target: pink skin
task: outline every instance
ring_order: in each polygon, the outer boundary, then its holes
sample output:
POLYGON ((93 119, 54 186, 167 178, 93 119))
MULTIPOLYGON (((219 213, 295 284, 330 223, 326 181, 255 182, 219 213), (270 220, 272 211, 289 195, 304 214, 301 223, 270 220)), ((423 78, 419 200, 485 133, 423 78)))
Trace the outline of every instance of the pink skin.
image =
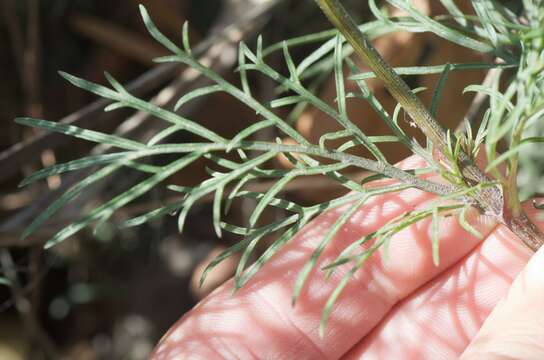
MULTIPOLYGON (((379 228, 393 218, 407 211, 424 206, 433 196, 418 190, 410 189, 397 193, 376 197, 360 208, 325 250, 310 277, 295 307, 291 307, 291 295, 297 275, 326 231, 345 210, 346 206, 327 212, 308 225, 262 268, 248 284, 236 293, 232 293, 232 281, 227 282, 202 301, 178 321, 163 338, 153 353, 153 359, 339 359, 455 359, 466 350, 465 358, 482 358, 484 345, 488 355, 496 346, 496 341, 518 317, 518 312, 525 311, 525 317, 515 323, 511 341, 524 351, 522 334, 530 333, 534 351, 541 351, 539 359, 544 358, 544 312, 540 308, 544 301, 544 277, 526 269, 497 309, 483 328, 482 333, 477 333, 491 312, 508 292, 512 282, 531 257, 531 252, 506 229, 474 210, 467 215, 470 222, 484 237, 483 241, 465 232, 454 217, 440 218, 440 266, 434 266, 431 252, 430 221, 424 220, 402 231, 392 239, 387 262, 378 254, 373 255, 343 291, 330 316, 324 337, 320 337, 318 330, 322 310, 329 295, 348 268, 343 266, 327 281, 319 268, 329 263, 351 242, 379 228), (539 302, 535 305, 526 295, 532 291, 539 302), (529 331, 523 327, 532 323, 536 323, 529 331)), ((533 269, 544 269, 544 253, 535 256, 533 269)), ((423 164, 418 159, 410 158, 401 163, 405 168, 423 164)), ((528 206, 529 215, 534 218, 535 212, 528 206)), ((511 346, 498 355, 517 347, 511 346)))

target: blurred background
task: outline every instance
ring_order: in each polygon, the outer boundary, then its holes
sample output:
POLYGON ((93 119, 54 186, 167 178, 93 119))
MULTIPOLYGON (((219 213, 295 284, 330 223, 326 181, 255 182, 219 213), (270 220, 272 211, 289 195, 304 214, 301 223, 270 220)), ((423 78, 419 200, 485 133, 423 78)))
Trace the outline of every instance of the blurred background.
MULTIPOLYGON (((106 113, 102 111, 107 103, 66 83, 56 72, 62 70, 97 83, 105 83, 102 71, 108 71, 135 94, 167 108, 189 90, 206 85, 205 80, 180 66, 154 65, 151 59, 168 53, 149 37, 140 19, 137 4, 143 3, 160 29, 172 39, 179 39, 183 22, 189 20, 191 42, 196 55, 232 82, 238 81, 232 73, 237 64, 237 42, 242 39, 253 47, 257 34, 262 34, 266 44, 330 28, 311 0, 0 0, 0 266, 0 359, 44 359, 62 356, 72 359, 145 359, 163 333, 200 299, 232 275, 237 259, 230 259, 213 271, 203 288, 198 288, 198 280, 205 264, 237 238, 216 239, 211 223, 211 203, 204 200, 192 211, 183 235, 176 232, 176 217, 168 217, 137 228, 119 230, 116 223, 160 206, 172 195, 160 187, 115 214, 109 222, 83 232, 48 251, 43 251, 43 243, 61 228, 136 181, 140 175, 126 171, 114 176, 87 190, 29 238, 21 241, 20 236, 25 227, 56 198, 89 172, 81 171, 61 177, 55 176, 23 188, 16 187, 22 178, 41 168, 107 150, 82 141, 18 126, 12 120, 19 115, 64 122, 87 128, 145 140, 160 130, 161 123, 149 116, 124 110, 106 113)), ((376 45, 385 58, 394 65, 437 64, 483 60, 475 54, 425 34, 414 35, 403 33, 384 36, 376 41, 376 45)), ((229 137, 256 120, 254 114, 226 95, 218 94, 193 102, 182 110, 183 115, 229 137)), ((466 84, 481 82, 485 74, 473 70, 469 76, 452 74, 445 89, 439 112, 440 121, 454 128, 469 108, 472 98, 459 95, 466 84)), ((281 195, 304 204, 322 201, 339 195, 343 191, 323 178, 316 177, 301 183, 294 180, 281 195)), ((298 130, 315 143, 322 132, 334 129, 334 123, 314 109, 298 109, 294 112, 279 112, 294 121, 298 130)), ((384 134, 385 126, 365 103, 349 101, 349 111, 352 119, 370 134, 384 134)), ((329 71, 323 71, 311 79, 316 91, 330 103, 334 97, 334 84, 329 71)), ((167 184, 195 185, 207 175, 201 166, 168 179, 167 184)), ((260 77, 251 77, 254 93, 265 102, 274 98, 275 85, 260 77)), ((371 17, 365 1, 345 1, 358 19, 364 21, 371 17)), ((396 104, 379 84, 370 80, 369 84, 388 110, 396 104)), ((437 1, 416 0, 417 7, 429 14, 441 14, 437 1)), ((435 88, 437 76, 411 79, 411 85, 435 88)), ((299 61, 317 46, 302 46, 291 50, 295 61, 299 61)), ((280 53, 269 56, 269 63, 284 72, 284 62, 280 53)), ((407 155, 404 149, 392 147, 387 150, 392 162, 407 155)), ((249 205, 241 203, 232 211, 234 219, 243 219, 249 205)), ((289 166, 285 159, 276 159, 277 166, 289 166)), ((421 95, 429 103, 432 90, 421 95)), ((460 6, 469 9, 468 1, 459 1, 460 6)), ((267 184, 255 184, 257 190, 265 188, 267 184)))

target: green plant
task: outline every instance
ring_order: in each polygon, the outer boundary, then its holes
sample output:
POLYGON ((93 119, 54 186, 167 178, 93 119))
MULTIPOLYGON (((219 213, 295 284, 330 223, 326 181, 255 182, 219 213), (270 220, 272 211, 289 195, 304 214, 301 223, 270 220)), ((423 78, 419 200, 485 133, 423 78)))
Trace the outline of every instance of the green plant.
MULTIPOLYGON (((518 183, 521 149, 544 140, 541 134, 526 135, 539 126, 544 110, 543 82, 544 48, 544 3, 539 0, 525 0, 523 9, 516 12, 506 4, 493 0, 473 0, 476 16, 464 15, 451 0, 440 0, 451 15, 434 19, 422 14, 407 0, 387 0, 390 4, 406 11, 407 17, 390 17, 372 1, 368 2, 377 20, 358 27, 338 0, 315 0, 337 29, 295 38, 265 48, 259 36, 255 52, 242 42, 239 49, 240 86, 233 85, 201 63, 192 55, 186 25, 183 29, 181 47, 165 37, 155 26, 142 6, 141 13, 149 33, 173 54, 155 61, 186 64, 206 76, 213 84, 193 91, 180 98, 174 110, 195 99, 216 92, 229 94, 254 111, 258 120, 230 140, 172 111, 158 107, 130 94, 110 75, 106 73, 111 89, 64 73, 60 74, 74 85, 113 101, 105 111, 126 107, 149 113, 170 124, 146 143, 43 120, 20 118, 17 123, 58 132, 121 149, 117 152, 90 156, 41 170, 23 181, 23 185, 52 175, 94 166, 101 167, 65 193, 32 222, 23 235, 28 235, 87 187, 126 166, 149 176, 63 229, 45 244, 48 249, 92 224, 106 222, 114 212, 159 185, 170 176, 200 159, 206 159, 222 170, 211 170, 209 179, 194 188, 170 186, 170 190, 183 193, 184 199, 127 221, 123 226, 135 226, 176 211, 180 232, 192 206, 201 198, 213 194, 213 224, 218 237, 226 230, 244 238, 219 256, 204 271, 202 282, 211 268, 236 252, 242 253, 235 277, 235 288, 241 287, 298 231, 314 217, 334 207, 350 203, 349 208, 328 231, 300 273, 293 294, 293 305, 322 252, 342 226, 359 207, 374 196, 413 187, 439 195, 436 200, 423 209, 407 213, 350 245, 325 270, 349 263, 351 268, 330 296, 323 313, 322 328, 335 301, 351 277, 377 249, 388 246, 392 236, 408 226, 425 218, 432 218, 434 261, 439 263, 438 232, 440 214, 454 215, 469 233, 480 235, 465 219, 466 210, 473 205, 507 226, 535 251, 543 242, 544 237, 525 215, 521 207, 518 183), (433 33, 459 45, 488 55, 490 62, 392 69, 381 59, 368 40, 398 30, 433 33), (464 132, 455 135, 434 119, 442 90, 450 72, 474 68, 497 69, 492 86, 472 85, 464 90, 487 94, 490 105, 475 132, 467 122, 464 132), (312 206, 303 206, 281 198, 282 189, 293 179, 317 174, 327 176, 351 191, 348 195, 312 206), (323 135, 317 144, 312 144, 295 130, 291 121, 295 116, 279 117, 272 109, 287 106, 297 115, 303 107, 314 106, 339 124, 343 130, 323 135), (391 135, 369 136, 353 124, 346 111, 346 99, 353 97, 367 101, 391 129, 391 135), (380 143, 398 142, 426 160, 429 168, 403 170, 389 163, 380 149, 380 143), (442 73, 429 112, 399 75, 423 75, 442 73), (276 81, 283 95, 269 104, 262 103, 253 95, 248 79, 251 70, 276 81), (235 226, 221 220, 235 198, 248 198, 257 201, 247 226, 235 226), (310 81, 332 71, 336 82, 336 107, 331 106, 314 94, 310 81), (373 76, 380 78, 399 104, 392 114, 386 112, 364 81, 373 76), (399 122, 401 107, 428 139, 425 147, 407 135, 399 122), (288 146, 277 139, 266 141, 250 140, 263 129, 274 129, 278 135, 291 137, 297 144, 288 146), (291 58, 290 47, 316 43, 321 45, 297 65, 291 58), (270 224, 260 225, 259 220, 267 207, 282 208, 289 215, 270 224), (266 63, 267 55, 282 51, 289 74, 284 75, 266 63), (244 190, 245 185, 259 179, 273 179, 273 185, 263 193, 244 190), (251 265, 250 259, 260 241, 271 232, 278 236, 251 265), (348 167, 364 169, 374 173, 361 182, 352 181, 343 171, 348 167), (163 143, 175 132, 189 132, 197 141, 190 143, 163 143), (292 169, 270 169, 270 160, 280 154, 292 161, 292 169), (343 68, 349 68, 360 91, 346 94, 343 68), (178 157, 165 165, 154 165, 145 160, 175 153, 178 157), (350 58, 354 52, 374 71, 362 73, 350 58), (366 183, 381 178, 396 179, 396 184, 368 187, 366 183), (489 161, 486 170, 475 166, 475 158, 484 151, 489 161), (348 150, 364 146, 372 155, 372 159, 354 155, 348 150), (419 176, 431 172, 439 173, 447 182, 437 183, 419 176), (328 141, 346 139, 337 149, 328 147, 328 141), (508 143, 508 152, 498 152, 501 143, 508 143), (506 172, 499 170, 501 164, 506 164, 506 172)), ((521 188, 524 198, 531 192, 521 188)))

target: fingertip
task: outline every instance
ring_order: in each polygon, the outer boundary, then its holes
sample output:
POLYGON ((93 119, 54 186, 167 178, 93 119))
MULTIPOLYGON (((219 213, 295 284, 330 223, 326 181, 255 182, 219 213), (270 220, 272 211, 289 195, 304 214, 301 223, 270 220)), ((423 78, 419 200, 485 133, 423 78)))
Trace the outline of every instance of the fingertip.
MULTIPOLYGON (((525 285, 522 290, 530 294, 532 299, 535 295, 540 294, 540 296, 543 300, 542 305, 544 302, 544 247, 541 247, 530 260, 526 266, 524 270, 519 277, 519 281, 525 285)), ((527 300, 531 300, 530 298, 527 300)))
POLYGON ((486 320, 478 333, 460 359, 500 359, 504 358, 519 359, 544 359, 544 313, 541 308, 544 303, 544 248, 541 247, 532 257, 513 282, 507 294, 495 308, 486 320))

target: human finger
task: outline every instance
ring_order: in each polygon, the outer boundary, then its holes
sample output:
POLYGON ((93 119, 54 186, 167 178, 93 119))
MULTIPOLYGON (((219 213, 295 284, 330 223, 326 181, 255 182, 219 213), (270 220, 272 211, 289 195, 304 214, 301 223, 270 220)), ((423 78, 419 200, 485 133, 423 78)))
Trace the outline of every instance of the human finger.
MULTIPOLYGON (((508 290, 512 281, 525 265, 533 253, 513 234, 505 227, 499 226, 471 253, 438 277, 434 279, 397 305, 371 334, 351 350, 346 358, 351 359, 363 358, 368 359, 398 358, 409 359, 456 359, 464 350, 476 334, 489 314, 508 290)), ((535 211, 528 208, 529 215, 536 219, 535 211)))
POLYGON ((541 248, 532 258, 515 280, 509 289, 507 294, 494 309, 466 350, 461 358, 462 360, 481 359, 523 359, 530 360, 544 359, 544 312, 542 307, 544 303, 544 248, 541 248))
MULTIPOLYGON (((329 263, 350 243, 378 229, 390 220, 409 210, 417 209, 423 203, 430 200, 433 196, 418 190, 412 189, 377 197, 361 207, 337 235, 332 244, 326 248, 300 296, 295 307, 291 306, 291 294, 298 274, 327 230, 346 209, 336 209, 321 216, 299 234, 262 268, 250 282, 233 295, 231 281, 221 287, 180 320, 163 339, 155 351, 155 359, 172 358, 176 356, 253 358, 336 358, 346 352, 372 329, 387 313, 395 303, 461 258, 477 245, 478 239, 464 231, 454 217, 441 221, 441 246, 443 253, 441 266, 433 265, 429 224, 412 226, 394 236, 389 253, 389 261, 383 263, 378 253, 371 257, 348 285, 335 305, 328 322, 325 336, 320 337, 318 330, 322 310, 329 295, 338 283, 346 268, 340 269, 327 282, 319 268, 329 263), (462 236, 464 241, 456 241, 462 236)), ((496 224, 473 210, 470 215, 474 227, 486 236, 496 224)))

